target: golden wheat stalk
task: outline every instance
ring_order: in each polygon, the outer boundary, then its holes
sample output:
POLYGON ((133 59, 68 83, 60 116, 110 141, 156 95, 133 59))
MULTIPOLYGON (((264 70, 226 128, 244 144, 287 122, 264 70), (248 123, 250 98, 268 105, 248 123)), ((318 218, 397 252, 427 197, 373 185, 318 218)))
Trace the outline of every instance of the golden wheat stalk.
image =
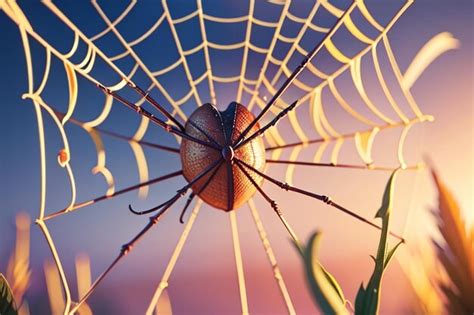
MULTIPOLYGON (((48 295, 52 314, 55 315, 64 314, 64 307, 66 302, 64 294, 61 288, 61 282, 59 273, 54 262, 49 260, 44 262, 44 270, 48 295)), ((91 284, 91 274, 90 259, 88 255, 84 254, 79 254, 75 259, 77 285, 78 289, 78 298, 81 299, 87 291, 91 284)), ((80 315, 91 315, 93 314, 92 310, 88 304, 84 303, 76 312, 80 315)))
POLYGON ((16 238, 15 251, 11 256, 8 263, 6 276, 10 281, 13 294, 16 302, 19 307, 18 312, 20 314, 29 314, 27 302, 24 299, 24 295, 30 284, 31 278, 31 270, 29 264, 30 240, 30 229, 31 221, 29 215, 23 212, 16 215, 16 238))
POLYGON ((408 279, 417 297, 412 306, 414 313, 433 314, 447 313, 452 314, 474 314, 474 264, 474 226, 464 221, 461 209, 449 190, 439 177, 435 170, 431 167, 431 172, 438 194, 438 208, 432 212, 432 216, 422 220, 435 219, 436 224, 434 232, 438 234, 436 238, 418 237, 408 242, 408 250, 407 255, 398 260, 408 279))
POLYGON ((442 242, 433 240, 438 260, 448 276, 448 281, 440 281, 439 287, 445 298, 445 307, 447 312, 451 314, 474 314, 474 225, 468 227, 462 216, 461 209, 451 193, 440 179, 435 170, 432 168, 432 175, 438 191, 438 210, 433 212, 437 217, 438 228, 443 240, 442 242))

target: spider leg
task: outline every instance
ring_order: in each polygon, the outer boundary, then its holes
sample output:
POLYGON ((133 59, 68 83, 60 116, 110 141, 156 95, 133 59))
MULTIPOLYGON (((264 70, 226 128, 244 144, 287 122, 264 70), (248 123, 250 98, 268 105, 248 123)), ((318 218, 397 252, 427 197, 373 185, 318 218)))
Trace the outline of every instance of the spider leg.
POLYGON ((242 146, 251 141, 255 138, 265 133, 267 129, 268 129, 276 124, 279 120, 283 118, 292 110, 296 107, 298 100, 296 100, 291 104, 283 110, 267 124, 238 144, 235 148, 235 150, 242 146))
MULTIPOLYGON (((307 144, 321 143, 327 141, 333 141, 337 139, 333 138, 325 139, 323 138, 319 138, 317 139, 309 140, 304 142, 302 141, 292 143, 288 143, 283 145, 278 145, 270 147, 265 148, 265 151, 271 151, 275 150, 288 148, 292 147, 301 146, 307 144)), ((340 138, 344 138, 346 137, 342 137, 340 138)))
POLYGON ((270 205, 277 215, 296 244, 300 245, 300 242, 296 234, 291 227, 283 215, 276 202, 267 195, 263 190, 255 181, 250 175, 247 171, 239 162, 240 161, 236 159, 236 164, 259 192, 270 205))
POLYGON ((184 223, 184 215, 190 204, 194 198, 195 196, 200 194, 204 191, 215 176, 220 167, 220 164, 219 166, 215 168, 211 175, 206 181, 200 188, 197 193, 192 192, 189 196, 183 209, 180 216, 180 223, 184 223))
POLYGON ((153 227, 170 208, 174 202, 172 203, 168 203, 166 207, 156 214, 150 217, 149 221, 145 227, 131 240, 127 243, 122 246, 119 255, 115 259, 109 266, 95 281, 91 286, 87 292, 82 298, 74 307, 71 311, 71 314, 75 313, 80 306, 86 301, 96 288, 105 277, 114 267, 118 262, 132 250, 134 245, 153 227))
POLYGON ((277 101, 287 89, 293 82, 298 75, 305 69, 308 64, 326 43, 326 39, 333 35, 335 30, 340 23, 346 16, 350 10, 346 10, 339 18, 334 25, 331 31, 327 32, 323 39, 305 56, 302 61, 298 66, 278 90, 272 97, 271 99, 258 115, 247 127, 240 135, 237 139, 234 144, 239 144, 253 127, 257 124, 260 120, 277 101))
POLYGON ((164 209, 168 208, 169 204, 175 203, 180 197, 184 196, 189 188, 215 168, 217 169, 223 163, 223 159, 219 159, 209 165, 194 178, 186 185, 179 189, 175 195, 165 202, 157 206, 147 210, 141 211, 135 211, 131 205, 129 205, 129 210, 133 213, 137 215, 142 215, 150 213, 159 210, 163 208, 164 209))
MULTIPOLYGON (((375 166, 370 164, 364 165, 345 164, 325 163, 308 162, 302 161, 278 160, 267 159, 266 161, 267 163, 282 164, 289 164, 306 166, 329 167, 339 168, 362 169, 368 170, 387 171, 394 171, 400 167, 395 167, 375 166)), ((413 166, 405 167, 404 170, 415 170, 419 168, 419 166, 415 165, 413 166)))
POLYGON ((129 209, 133 214, 138 215, 143 215, 148 214, 152 212, 157 211, 163 208, 168 206, 171 202, 171 204, 175 203, 178 199, 186 194, 187 190, 186 186, 182 187, 184 188, 179 189, 175 195, 168 200, 161 204, 150 209, 142 211, 137 211, 133 209, 132 205, 129 205, 129 209))
POLYGON ((172 147, 158 144, 141 140, 137 140, 132 137, 128 137, 111 131, 100 128, 95 127, 94 130, 98 131, 99 133, 123 140, 135 142, 141 145, 161 150, 174 153, 178 153, 179 155, 180 151, 179 148, 172 147))
MULTIPOLYGON (((78 120, 71 117, 68 121, 87 130, 89 129, 96 131, 100 134, 108 135, 115 138, 124 140, 130 142, 135 142, 141 145, 151 147, 165 151, 176 153, 180 153, 179 148, 176 148, 158 144, 153 143, 141 140, 137 140, 132 137, 129 137, 109 130, 98 127, 86 127, 84 122, 78 120)), ((66 115, 64 113, 54 110, 55 114, 61 119, 66 115)))
POLYGON ((110 199, 119 195, 138 189, 142 187, 160 182, 183 174, 182 170, 174 172, 152 179, 148 181, 125 188, 114 193, 110 195, 103 195, 99 197, 86 201, 77 204, 70 208, 66 208, 56 212, 50 214, 44 217, 43 220, 46 221, 53 218, 68 212, 74 211, 92 204, 108 199, 110 199))
POLYGON ((138 93, 143 97, 159 111, 176 125, 180 130, 184 132, 185 129, 183 125, 164 108, 153 98, 149 95, 149 92, 146 92, 141 88, 137 85, 128 80, 127 81, 128 85, 131 87, 138 93))
MULTIPOLYGON (((319 195, 296 187, 291 186, 288 184, 277 180, 261 172, 250 165, 241 160, 236 159, 237 165, 243 165, 250 170, 281 188, 288 191, 292 191, 300 194, 305 195, 323 202, 367 224, 380 230, 382 228, 361 216, 352 211, 345 208, 331 200, 331 198, 327 196, 323 195, 319 195)), ((395 233, 390 232, 391 235, 405 243, 404 238, 395 233)))
POLYGON ((143 108, 132 103, 122 97, 115 92, 111 91, 102 85, 98 84, 97 86, 105 93, 111 95, 115 99, 122 103, 131 109, 139 114, 148 118, 149 120, 163 128, 166 131, 186 139, 197 143, 210 148, 220 151, 220 147, 216 146, 215 144, 197 139, 180 130, 179 128, 169 124, 158 118, 143 108))
POLYGON ((114 267, 118 262, 132 250, 134 246, 154 225, 158 223, 161 218, 171 207, 184 193, 189 187, 197 181, 214 168, 218 168, 222 164, 222 160, 218 160, 210 165, 201 173, 187 185, 178 191, 177 198, 173 201, 166 204, 164 208, 154 215, 149 218, 149 221, 145 227, 133 238, 127 243, 122 246, 119 255, 115 259, 99 277, 95 281, 91 286, 87 292, 82 298, 74 307, 70 313, 74 313, 88 298, 93 292, 100 283, 105 277, 114 267))
MULTIPOLYGON (((293 147, 305 145, 330 141, 333 141, 341 139, 350 139, 355 137, 357 133, 365 133, 372 132, 376 127, 380 131, 405 126, 407 125, 407 122, 402 121, 392 124, 385 124, 371 127, 370 129, 361 130, 358 132, 347 133, 336 137, 318 138, 304 141, 300 141, 266 148, 266 151, 270 151, 279 149, 283 149, 293 147)), ((430 116, 425 116, 420 118, 416 118, 409 120, 408 124, 417 122, 430 121, 430 116)))
POLYGON ((182 210, 180 215, 179 220, 181 224, 184 224, 184 216, 190 204, 196 195, 193 191, 189 196, 185 204, 185 205, 182 210))

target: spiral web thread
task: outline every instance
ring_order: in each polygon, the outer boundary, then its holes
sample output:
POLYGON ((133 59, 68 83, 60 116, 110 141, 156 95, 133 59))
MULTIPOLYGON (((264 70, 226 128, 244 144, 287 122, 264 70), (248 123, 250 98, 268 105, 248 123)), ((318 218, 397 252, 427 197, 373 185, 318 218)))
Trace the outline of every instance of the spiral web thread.
MULTIPOLYGON (((177 153, 176 149, 144 141, 144 137, 149 127, 149 121, 144 117, 133 135, 124 135, 105 130, 101 126, 108 117, 114 101, 110 95, 105 96, 101 113, 93 120, 85 122, 73 119, 79 91, 77 74, 94 84, 100 84, 112 91, 125 90, 139 70, 144 73, 149 82, 146 92, 159 94, 172 107, 172 115, 186 121, 187 115, 183 108, 188 104, 219 103, 215 86, 219 84, 237 84, 235 100, 239 102, 245 100, 249 109, 256 112, 265 106, 265 95, 274 95, 282 81, 293 73, 290 64, 293 57, 300 59, 307 55, 310 48, 305 48, 304 38, 308 33, 321 34, 324 38, 319 45, 339 66, 330 72, 321 69, 318 63, 319 51, 305 70, 318 82, 310 83, 298 78, 293 83, 291 92, 299 98, 298 107, 308 107, 314 132, 320 137, 312 137, 309 129, 303 128, 297 110, 288 114, 290 126, 299 141, 289 143, 277 125, 269 129, 265 135, 271 160, 277 161, 285 149, 290 148, 286 177, 288 183, 292 182, 295 164, 302 149, 314 143, 320 144, 312 162, 318 163, 330 143, 334 143, 330 156, 331 162, 321 166, 339 167, 338 160, 340 149, 345 143, 353 143, 363 163, 358 167, 377 171, 371 156, 373 142, 378 133, 391 128, 401 129, 398 145, 399 167, 408 168, 403 155, 404 141, 412 125, 433 119, 422 113, 409 90, 423 70, 439 55, 457 45, 456 40, 446 33, 438 34, 422 48, 403 74, 394 56, 387 33, 413 1, 406 1, 390 18, 387 24, 381 25, 362 0, 356 0, 342 10, 327 0, 316 0, 306 16, 300 17, 293 13, 291 1, 269 1, 264 4, 280 8, 277 21, 268 21, 256 14, 255 0, 249 0, 248 14, 235 17, 221 17, 207 14, 200 0, 196 4, 196 9, 182 17, 174 17, 166 1, 161 2, 162 13, 151 27, 133 39, 126 38, 117 28, 122 24, 126 24, 127 18, 138 4, 132 0, 113 21, 95 0, 91 4, 106 25, 104 29, 89 37, 50 0, 42 4, 66 26, 75 38, 69 52, 60 52, 37 32, 20 6, 14 0, 0 0, 0 9, 18 26, 23 44, 27 66, 28 91, 22 96, 31 100, 36 112, 39 136, 41 189, 39 213, 36 221, 47 240, 60 276, 65 298, 65 314, 76 312, 81 304, 73 301, 59 255, 46 224, 47 220, 136 189, 141 197, 146 197, 149 185, 155 182, 149 179, 147 161, 142 147, 146 146, 177 153), (73 170, 70 164, 69 140, 64 128, 67 123, 76 125, 87 131, 96 145, 97 163, 92 172, 103 176, 108 186, 104 195, 93 200, 76 203, 76 189, 73 170), (71 200, 64 209, 46 215, 46 154, 44 124, 44 114, 52 118, 62 138, 63 147, 58 154, 58 162, 65 170, 70 180, 71 200), (104 134, 122 139, 128 142, 135 156, 140 183, 117 192, 112 172, 106 167, 106 155, 102 139, 104 134), (176 46, 176 60, 161 69, 151 69, 135 50, 136 46, 146 43, 159 28, 167 26, 176 46), (50 67, 52 57, 63 63, 69 86, 69 103, 67 113, 59 112, 42 98, 42 93, 51 75, 50 67), (347 134, 339 132, 329 121, 324 112, 323 90, 328 90, 343 110, 366 127, 347 134), (389 116, 374 104, 364 87, 360 61, 370 55, 377 79, 393 111, 389 116), (206 23, 245 24, 244 41, 229 44, 220 44, 209 39, 206 23), (213 67, 211 55, 212 51, 242 51, 239 73, 231 76, 219 76, 213 67), (354 86, 374 118, 363 115, 341 95, 336 79, 344 74, 350 74, 354 86), (402 110, 393 96, 385 78, 378 56, 381 49, 387 54, 392 71, 411 111, 402 110), (201 35, 201 44, 187 49, 176 28, 191 21, 197 21, 201 35), (184 71, 187 81, 181 89, 185 96, 178 96, 164 89, 164 76, 178 70, 184 71), (348 55, 332 40, 343 30, 348 31, 363 48, 353 55, 348 55), (30 47, 30 39, 40 44, 46 53, 45 69, 42 76, 33 72, 34 64, 30 47), (121 44, 123 51, 114 55, 108 55, 96 44, 103 36, 113 35, 121 44), (115 82, 101 82, 92 74, 98 60, 106 64, 109 72, 115 75, 115 82), (252 40, 252 30, 257 27, 267 28, 272 35, 267 47, 261 47, 252 40), (248 69, 250 53, 260 54, 264 60, 257 78, 250 78, 248 69), (196 76, 191 70, 189 57, 202 52, 206 71, 196 76), (315 17, 323 11, 335 18, 332 27, 319 26, 315 17), (285 21, 300 25, 296 37, 286 37, 283 32, 285 21), (356 13, 378 33, 375 37, 368 36, 356 21, 356 13), (87 54, 81 62, 75 64, 71 59, 77 52, 80 43, 87 46, 87 54), (280 42, 290 46, 283 58, 276 58, 273 53, 280 42), (117 65, 125 59, 132 65, 127 72, 117 65), (199 84, 207 81, 208 93, 199 92, 199 84), (278 70, 272 74, 270 68, 275 65, 278 70)), ((294 314, 295 310, 254 202, 250 200, 248 205, 288 312, 294 314)), ((152 314, 161 295, 166 288, 174 267, 202 205, 200 200, 194 208, 146 312, 152 314)), ((232 211, 230 219, 240 291, 242 313, 248 313, 243 265, 240 249, 236 216, 232 211)), ((281 99, 268 116, 276 115, 289 104, 289 100, 281 99)), ((136 105, 140 106, 146 101, 142 97, 136 105)), ((93 283, 90 291, 96 288, 93 283)))

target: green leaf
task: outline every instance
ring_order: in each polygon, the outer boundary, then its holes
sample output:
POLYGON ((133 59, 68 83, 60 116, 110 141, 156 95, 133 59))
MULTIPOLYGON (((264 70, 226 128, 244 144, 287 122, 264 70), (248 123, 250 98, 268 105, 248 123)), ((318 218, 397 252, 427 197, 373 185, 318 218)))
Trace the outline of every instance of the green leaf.
POLYGON ((324 314, 349 314, 345 306, 345 299, 341 288, 335 279, 321 264, 317 257, 321 234, 316 232, 311 236, 306 248, 301 251, 304 261, 308 284, 310 287, 315 301, 324 314))
POLYGON ((356 296, 355 303, 354 308, 355 306, 355 312, 358 313, 357 309, 358 310, 360 310, 364 308, 364 303, 366 290, 364 288, 362 283, 359 288, 358 292, 356 296))
POLYGON ((376 265, 375 269, 379 268, 378 272, 382 272, 385 262, 385 258, 387 254, 387 241, 389 230, 389 220, 393 205, 392 197, 394 189, 394 181, 396 177, 397 170, 395 170, 390 177, 386 186, 382 200, 382 204, 380 208, 375 216, 382 219, 382 225, 381 236, 379 242, 376 259, 376 265))
POLYGON ((366 315, 374 315, 378 313, 380 298, 381 285, 384 272, 390 260, 398 247, 403 242, 399 242, 393 249, 387 251, 387 241, 389 230, 389 221, 393 203, 392 197, 394 188, 394 183, 397 173, 397 169, 392 174, 387 183, 384 193, 381 206, 376 214, 376 218, 382 219, 382 225, 381 234, 375 259, 375 265, 374 270, 365 290, 362 284, 356 297, 355 308, 355 314, 366 315))
POLYGON ((390 177, 385 189, 382 201, 382 204, 380 208, 377 212, 375 217, 378 218, 382 218, 382 219, 388 215, 389 215, 392 207, 392 198, 394 188, 393 183, 396 177, 397 171, 399 170, 395 170, 390 177))
POLYGON ((342 303, 345 303, 345 298, 342 289, 338 283, 337 282, 333 275, 328 272, 322 265, 322 264, 318 262, 321 269, 325 276, 327 281, 333 286, 333 288, 339 296, 340 299, 342 303))
POLYGON ((402 241, 401 241, 396 245, 389 251, 388 252, 385 259, 384 266, 384 270, 387 267, 390 261, 398 247, 404 242, 402 241))
POLYGON ((17 308, 13 295, 13 294, 7 281, 5 277, 0 272, 0 315, 18 315, 17 308))

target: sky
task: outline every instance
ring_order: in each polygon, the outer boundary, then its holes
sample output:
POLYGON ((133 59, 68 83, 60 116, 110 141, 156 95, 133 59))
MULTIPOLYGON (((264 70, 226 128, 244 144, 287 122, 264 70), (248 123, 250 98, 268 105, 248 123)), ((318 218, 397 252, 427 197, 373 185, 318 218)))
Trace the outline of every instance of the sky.
MULTIPOLYGON (((435 121, 414 127, 406 143, 406 158, 412 165, 428 156, 456 197, 470 222, 474 221, 473 206, 473 33, 473 3, 467 0, 447 1, 417 0, 387 34, 401 68, 405 70, 417 52, 430 38, 442 32, 449 32, 460 41, 460 48, 443 54, 429 66, 412 87, 412 92, 423 112, 435 116, 435 121)), ((0 271, 5 270, 8 258, 14 247, 14 218, 21 210, 34 218, 38 217, 39 194, 39 155, 36 117, 31 102, 20 98, 27 90, 26 66, 18 27, 0 11, 0 100, 1 138, 0 188, 0 271)), ((169 295, 175 313, 239 313, 240 306, 228 215, 204 205, 170 280, 169 295)), ((121 245, 132 237, 147 222, 147 218, 134 216, 127 210, 129 203, 141 208, 148 208, 164 200, 184 183, 180 178, 150 188, 149 197, 140 201, 135 193, 130 193, 52 220, 48 222, 71 284, 75 284, 74 257, 80 253, 90 255, 93 278, 101 273, 117 254, 121 245)), ((369 255, 376 251, 378 232, 312 199, 281 191, 266 183, 263 188, 278 201, 287 218, 303 241, 314 231, 323 231, 321 260, 339 281, 349 299, 353 301, 361 281, 367 281, 373 265, 369 255)), ((97 313, 112 312, 124 314, 144 311, 159 280, 183 227, 178 220, 179 203, 113 271, 91 297, 90 304, 97 313)), ((293 182, 301 187, 325 194, 370 219, 378 208, 389 173, 339 169, 297 167, 293 182)), ((250 312, 258 314, 286 313, 248 207, 242 207, 237 213, 248 293, 250 312)), ((403 172, 397 183, 392 227, 397 233, 408 235, 413 231, 430 231, 434 225, 428 213, 436 204, 436 196, 428 171, 416 173, 403 172)), ((317 312, 306 289, 301 261, 280 222, 262 198, 256 197, 256 203, 297 311, 307 315, 317 312)), ((96 162, 94 144, 84 131, 71 124, 66 127, 71 140, 72 163, 76 176, 79 201, 100 195, 107 189, 103 178, 90 172, 96 162)), ((47 212, 63 208, 69 197, 67 177, 56 161, 60 138, 51 119, 45 119, 48 154, 48 179, 47 212)), ((32 283, 27 296, 31 310, 48 311, 43 272, 43 263, 52 258, 38 226, 32 225, 31 251, 32 283)), ((70 33, 40 4, 26 1, 19 3, 36 30, 62 52, 66 52, 71 43, 70 33)), ((382 297, 382 314, 405 312, 412 295, 399 265, 405 262, 394 261, 386 274, 382 297)), ((108 137, 105 143, 107 164, 114 174, 118 188, 137 183, 138 175, 129 146, 108 137)), ((156 40, 136 48, 151 69, 157 69, 171 63, 175 55, 172 36, 159 29, 156 40)), ((57 6, 90 37, 105 27, 89 3, 58 2, 57 6)), ((65 111, 68 97, 67 83, 62 63, 53 61, 51 76, 45 91, 45 99, 52 101, 58 110, 65 111)), ((79 78, 80 91, 75 119, 93 118, 100 110, 104 97, 92 85, 79 78)), ((139 34, 159 16, 161 7, 144 1, 140 10, 118 27, 127 37, 139 34)), ((146 150, 151 178, 180 168, 179 157, 170 153, 146 150)), ((104 126, 130 135, 138 124, 137 118, 118 104, 114 104, 112 117, 104 126)), ((374 142, 374 157, 393 165, 396 155, 396 132, 374 142)), ((237 16, 249 8, 236 2, 227 7, 216 1, 203 1, 204 12, 219 16, 237 16)), ((209 36, 222 43, 230 43, 242 37, 242 29, 218 27, 209 23, 209 36)), ((241 61, 232 55, 214 56, 216 73, 235 74, 241 61)), ((188 88, 182 72, 165 78, 166 89, 175 95, 184 95, 188 88)), ((235 87, 216 86, 219 102, 217 106, 222 109, 235 98, 235 87)), ((196 35, 196 27, 191 25, 179 33, 184 45, 191 48, 200 42, 196 35)), ((145 136, 146 140, 177 146, 173 138, 154 128, 145 136)), ((193 10, 196 5, 178 1, 169 6, 173 16, 178 17, 193 10)), ((119 46, 112 36, 107 36, 97 44, 109 55, 117 54, 119 46)), ((326 106, 327 116, 337 121, 338 126, 353 126, 353 122, 346 120, 334 106, 326 106)), ((44 53, 37 44, 32 44, 35 69, 40 74, 44 66, 44 53)), ((389 17, 397 6, 369 3, 379 17, 389 17)), ((127 5, 123 2, 114 7, 104 6, 107 14, 115 18, 127 5)), ((294 13, 305 17, 309 1, 295 3, 294 13)), ((285 168, 272 166, 269 171, 273 177, 284 179, 285 168)), ((94 75, 110 82, 112 76, 99 65, 94 75)), ((206 67, 203 63, 189 59, 190 67, 198 73, 206 67)), ((342 150, 340 160, 354 163, 354 153, 342 150)), ((249 58, 250 72, 258 70, 259 59, 249 58)), ((288 139, 295 139, 283 121, 281 127, 288 139)), ((266 35, 262 33, 254 38, 264 46, 266 35)), ((275 18, 277 11, 262 11, 269 19, 275 18)), ((333 20, 322 15, 320 23, 330 25, 333 20)), ((351 94, 351 87, 342 81, 343 92, 351 94)), ((367 89, 375 88, 375 80, 368 78, 367 89)), ((197 105, 189 103, 183 107, 188 112, 197 105)), ((301 156, 311 158, 312 147, 301 156)), ((138 74, 137 82, 145 82, 143 74, 138 74)), ((336 1, 341 9, 349 2, 336 1)), ((168 105, 161 95, 155 95, 159 100, 168 105)), ((287 25, 289 37, 293 31, 291 25, 287 25)), ((126 68, 131 65, 124 62, 119 65, 126 68)), ((302 105, 299 115, 306 114, 302 105)), ((81 45, 79 55, 86 52, 81 45)))

